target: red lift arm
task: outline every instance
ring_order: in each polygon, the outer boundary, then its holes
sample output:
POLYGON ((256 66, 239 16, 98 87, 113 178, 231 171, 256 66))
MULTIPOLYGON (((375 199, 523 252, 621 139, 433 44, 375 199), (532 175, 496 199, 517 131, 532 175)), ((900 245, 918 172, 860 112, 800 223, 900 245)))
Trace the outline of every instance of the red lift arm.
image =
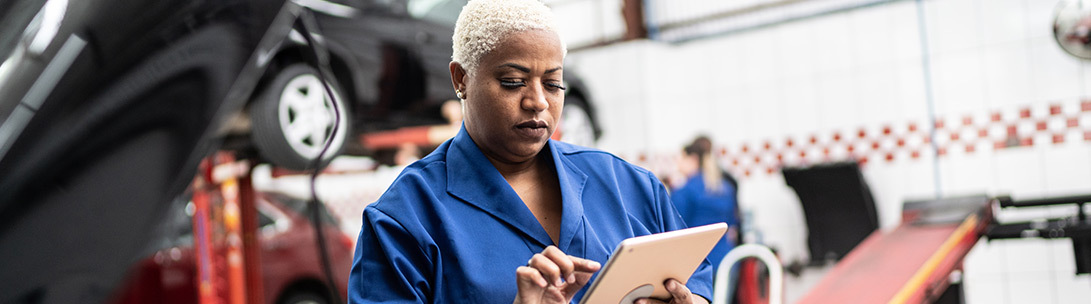
POLYGON ((991 220, 990 204, 994 201, 983 196, 911 202, 905 204, 902 224, 891 231, 875 231, 840 261, 799 303, 915 303, 934 302, 947 289, 951 273, 962 268, 962 261, 982 235, 991 220))

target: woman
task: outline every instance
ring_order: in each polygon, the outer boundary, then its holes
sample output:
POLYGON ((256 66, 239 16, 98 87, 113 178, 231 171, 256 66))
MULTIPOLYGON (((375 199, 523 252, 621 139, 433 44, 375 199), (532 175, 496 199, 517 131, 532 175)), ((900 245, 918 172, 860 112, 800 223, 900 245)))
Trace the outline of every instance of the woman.
MULTIPOLYGON (((453 61, 450 65, 453 86, 464 107, 463 127, 455 137, 439 146, 434 152, 406 168, 381 198, 366 208, 349 284, 349 302, 438 302, 483 303, 566 303, 580 300, 585 286, 620 241, 629 237, 686 228, 661 183, 647 171, 627 163, 608 153, 549 140, 557 125, 564 99, 562 71, 565 48, 554 28, 551 11, 536 0, 474 0, 465 5, 455 26, 453 61)), ((685 286, 669 279, 670 303, 704 303, 711 294, 711 267, 706 261, 685 286)), ((652 299, 641 299, 647 303, 659 303, 652 299)))
POLYGON ((692 226, 697 226, 722 222, 726 222, 730 227, 728 233, 722 238, 708 255, 708 260, 712 263, 713 269, 718 269, 720 263, 724 256, 734 247, 738 240, 739 214, 737 203, 737 184, 733 178, 718 167, 712 152, 712 145, 710 139, 706 136, 698 136, 692 143, 684 148, 685 156, 680 164, 680 171, 687 176, 686 182, 671 194, 671 198, 685 222, 692 226))

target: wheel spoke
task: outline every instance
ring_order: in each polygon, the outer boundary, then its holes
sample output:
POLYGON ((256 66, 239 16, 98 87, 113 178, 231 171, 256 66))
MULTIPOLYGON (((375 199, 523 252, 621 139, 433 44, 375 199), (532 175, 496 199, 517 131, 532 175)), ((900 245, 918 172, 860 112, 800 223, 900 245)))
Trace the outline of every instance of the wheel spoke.
POLYGON ((305 79, 297 78, 289 83, 282 98, 282 102, 290 109, 297 112, 304 111, 308 107, 310 102, 309 100, 313 94, 308 85, 305 79))
POLYGON ((310 134, 310 126, 304 122, 297 121, 296 123, 291 124, 286 128, 285 137, 291 142, 299 143, 303 143, 310 134))
POLYGON ((315 108, 322 107, 324 103, 325 95, 325 91, 323 86, 320 81, 319 82, 316 77, 311 76, 307 84, 308 92, 308 97, 307 101, 309 107, 315 108))
POLYGON ((320 147, 325 144, 326 136, 325 128, 321 128, 316 126, 312 126, 309 131, 309 136, 311 140, 315 147, 320 147))

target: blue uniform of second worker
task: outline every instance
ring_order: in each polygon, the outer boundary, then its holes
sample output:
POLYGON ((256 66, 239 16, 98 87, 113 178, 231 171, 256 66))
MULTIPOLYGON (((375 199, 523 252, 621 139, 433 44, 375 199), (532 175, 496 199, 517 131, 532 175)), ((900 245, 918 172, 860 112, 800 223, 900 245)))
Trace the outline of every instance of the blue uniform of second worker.
MULTIPOLYGON (((366 207, 349 283, 349 303, 395 302, 511 303, 517 292, 516 269, 549 245, 555 245, 566 254, 605 263, 616 246, 625 238, 685 228, 685 224, 671 202, 665 188, 653 174, 604 152, 550 140, 540 153, 553 159, 559 181, 563 207, 558 243, 554 244, 550 237, 503 177, 487 159, 463 128, 456 137, 446 142, 425 158, 407 167, 377 202, 366 207)), ((693 293, 711 299, 712 266, 705 260, 686 285, 693 293)), ((587 286, 572 301, 579 302, 587 286)))
MULTIPOLYGON (((711 192, 706 190, 705 182, 701 174, 696 174, 688 179, 684 186, 674 191, 671 197, 675 204, 677 209, 689 226, 698 226, 721 222, 725 222, 731 227, 737 229, 739 223, 736 213, 738 208, 735 196, 736 190, 734 186, 725 180, 721 180, 721 191, 711 192)), ((725 234, 708 255, 714 269, 718 269, 720 263, 723 257, 734 248, 735 245, 725 234)))

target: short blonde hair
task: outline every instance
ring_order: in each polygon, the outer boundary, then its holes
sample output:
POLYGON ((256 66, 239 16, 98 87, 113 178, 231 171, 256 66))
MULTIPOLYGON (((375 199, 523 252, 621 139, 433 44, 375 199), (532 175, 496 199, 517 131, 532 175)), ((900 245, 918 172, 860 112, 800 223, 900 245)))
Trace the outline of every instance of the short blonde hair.
MULTIPOLYGON (((502 39, 513 33, 529 30, 544 30, 559 34, 556 29, 554 17, 550 9, 538 0, 471 0, 463 8, 456 22, 453 37, 453 53, 452 60, 459 63, 466 69, 467 73, 473 73, 482 57, 496 47, 502 39)), ((561 41, 562 55, 567 53, 566 45, 561 41)))

